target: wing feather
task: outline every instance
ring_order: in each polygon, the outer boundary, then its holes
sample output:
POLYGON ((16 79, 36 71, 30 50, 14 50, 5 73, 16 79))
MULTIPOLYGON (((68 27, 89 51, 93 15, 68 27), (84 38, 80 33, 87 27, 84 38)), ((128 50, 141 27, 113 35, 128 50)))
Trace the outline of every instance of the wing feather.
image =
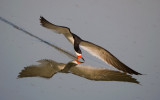
POLYGON ((105 49, 99 46, 87 41, 82 41, 80 44, 81 47, 88 52, 97 57, 106 63, 120 70, 122 70, 122 71, 130 74, 141 75, 141 74, 133 70, 127 66, 119 60, 113 55, 108 51, 105 49))
POLYGON ((64 68, 65 64, 58 63, 52 60, 51 60, 43 59, 45 60, 41 60, 37 61, 41 64, 37 65, 33 65, 25 67, 24 68, 20 73, 19 72, 18 78, 29 77, 37 77, 50 78, 55 74, 64 68))
POLYGON ((64 34, 64 35, 69 41, 70 42, 73 44, 74 43, 74 39, 73 38, 72 33, 68 27, 60 26, 56 25, 52 23, 51 23, 47 20, 41 16, 40 17, 40 22, 42 26, 52 30, 52 31, 56 31, 55 32, 60 34, 64 34))
POLYGON ((45 17, 40 16, 40 22, 42 26, 57 32, 58 33, 63 34, 67 33, 71 33, 69 28, 63 26, 59 26, 49 22, 49 21, 44 18, 45 17))
POLYGON ((90 80, 103 81, 117 81, 130 82, 139 84, 139 83, 134 77, 133 79, 131 75, 126 75, 128 74, 117 71, 111 70, 104 68, 96 68, 91 66, 87 66, 78 64, 79 65, 74 66, 76 67, 71 67, 70 70, 71 73, 82 77, 86 78, 90 80))

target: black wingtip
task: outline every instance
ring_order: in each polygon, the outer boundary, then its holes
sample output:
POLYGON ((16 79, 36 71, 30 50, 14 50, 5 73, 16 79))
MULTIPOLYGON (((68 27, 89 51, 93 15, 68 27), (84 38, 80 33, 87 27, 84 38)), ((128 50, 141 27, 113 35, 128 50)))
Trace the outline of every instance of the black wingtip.
POLYGON ((139 75, 144 75, 136 71, 132 70, 130 74, 139 75))
POLYGON ((44 26, 44 22, 46 22, 46 19, 42 16, 41 15, 39 21, 40 19, 40 23, 43 27, 44 26))
POLYGON ((40 20, 39 18, 41 25, 45 27, 46 22, 47 23, 52 24, 42 16, 40 16, 40 20))
POLYGON ((126 71, 125 72, 130 74, 133 75, 144 75, 140 73, 131 69, 132 70, 126 71))
POLYGON ((46 19, 42 16, 40 16, 40 20, 39 18, 40 22, 41 22, 46 19))
POLYGON ((138 75, 142 75, 144 74, 138 73, 136 74, 138 75))
POLYGON ((45 18, 42 16, 40 16, 40 20, 43 19, 45 18))

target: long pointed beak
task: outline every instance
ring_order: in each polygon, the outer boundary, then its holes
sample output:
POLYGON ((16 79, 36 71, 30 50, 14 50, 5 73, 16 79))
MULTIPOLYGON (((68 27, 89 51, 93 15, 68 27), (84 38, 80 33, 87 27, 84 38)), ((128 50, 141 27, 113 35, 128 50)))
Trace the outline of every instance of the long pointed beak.
POLYGON ((83 62, 79 61, 79 63, 85 63, 83 62))
POLYGON ((77 56, 77 59, 76 58, 77 63, 84 63, 85 61, 83 57, 81 56, 77 56), (77 60, 79 59, 80 58, 84 61, 82 62, 77 60))
POLYGON ((84 58, 82 57, 81 59, 85 62, 84 58))
POLYGON ((83 63, 85 62, 78 61, 77 59, 75 60, 78 64, 83 63))
POLYGON ((83 64, 85 62, 84 58, 82 56, 78 56, 84 61, 83 64))
POLYGON ((81 59, 84 61, 79 63, 84 63, 85 61, 83 57, 81 59))

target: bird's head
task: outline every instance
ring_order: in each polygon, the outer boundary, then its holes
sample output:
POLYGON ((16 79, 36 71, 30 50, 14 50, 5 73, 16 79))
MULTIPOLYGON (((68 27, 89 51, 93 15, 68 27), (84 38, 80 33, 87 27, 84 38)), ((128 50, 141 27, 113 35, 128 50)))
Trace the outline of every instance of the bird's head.
POLYGON ((77 58, 75 61, 79 64, 80 63, 84 63, 85 61, 81 54, 77 53, 76 52, 77 58), (79 57, 80 58, 84 61, 83 62, 79 61, 79 57))

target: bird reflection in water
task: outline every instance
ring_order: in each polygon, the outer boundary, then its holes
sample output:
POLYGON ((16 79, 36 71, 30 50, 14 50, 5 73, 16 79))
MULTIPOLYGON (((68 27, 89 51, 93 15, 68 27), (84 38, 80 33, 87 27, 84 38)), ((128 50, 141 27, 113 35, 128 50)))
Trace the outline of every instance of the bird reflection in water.
POLYGON ((104 68, 97 68, 90 66, 89 66, 78 64, 77 63, 74 59, 73 61, 66 63, 68 64, 60 63, 59 63, 55 61, 47 59, 43 59, 43 60, 36 61, 40 63, 41 64, 35 65, 27 66, 19 73, 18 78, 31 77, 36 77, 51 78, 54 74, 59 73, 71 73, 78 76, 83 77, 90 80, 101 81, 115 81, 128 82, 135 83, 139 84, 139 82, 134 78, 132 76, 122 72, 118 71, 111 70, 104 68))

